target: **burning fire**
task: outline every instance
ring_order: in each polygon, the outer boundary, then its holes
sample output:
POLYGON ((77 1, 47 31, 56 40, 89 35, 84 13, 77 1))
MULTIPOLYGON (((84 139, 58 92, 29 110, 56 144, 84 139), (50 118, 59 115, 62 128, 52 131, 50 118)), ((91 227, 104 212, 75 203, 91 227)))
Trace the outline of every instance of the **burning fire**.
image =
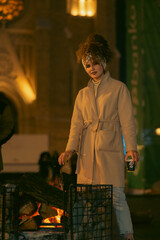
MULTIPOLYGON (((42 223, 50 224, 55 223, 61 223, 61 218, 63 215, 64 211, 60 209, 55 208, 53 209, 57 210, 57 216, 52 217, 44 219, 43 219, 42 223)), ((63 226, 55 225, 57 226, 51 225, 49 225, 49 227, 61 227, 63 226)), ((42 228, 46 228, 47 226, 45 225, 46 226, 41 225, 40 227, 42 228)))
MULTIPOLYGON (((53 228, 56 227, 63 227, 60 225, 50 225, 52 224, 56 224, 54 223, 60 224, 61 222, 61 217, 63 216, 64 212, 62 209, 58 209, 58 208, 53 207, 51 208, 57 211, 57 215, 52 217, 47 218, 42 220, 42 224, 44 223, 45 225, 43 225, 45 226, 41 225, 40 228, 53 227, 53 228), (46 225, 47 224, 49 224, 49 226, 46 225)), ((63 189, 62 185, 61 185, 58 177, 55 177, 55 178, 54 182, 50 181, 49 184, 49 185, 54 186, 62 190, 63 189)))
MULTIPOLYGON (((37 227, 42 228, 62 228, 62 217, 64 214, 64 210, 51 206, 47 205, 46 203, 42 203, 37 201, 36 202, 28 201, 26 204, 22 205, 19 218, 21 220, 20 223, 21 226, 27 229, 32 228, 31 224, 32 222, 30 221, 31 219, 33 220, 33 224, 37 225, 37 227), (39 216, 39 218, 36 217, 39 216), (25 226, 22 225, 24 224, 25 226), (34 214, 33 212, 34 210, 34 214)), ((48 183, 62 190, 62 186, 58 180, 57 178, 56 181, 52 182, 48 183)), ((66 214, 65 212, 65 216, 67 216, 66 214)))
MULTIPOLYGON (((43 228, 51 228, 62 227, 61 222, 61 217, 63 216, 64 212, 64 210, 53 207, 50 207, 55 210, 56 213, 57 211, 57 215, 55 216, 43 219, 41 225, 38 227, 43 228)), ((18 218, 24 220, 30 219, 36 216, 40 215, 39 210, 39 209, 41 205, 41 203, 37 203, 38 205, 38 207, 36 211, 37 212, 33 212, 35 213, 29 216, 25 215, 22 215, 18 218)))

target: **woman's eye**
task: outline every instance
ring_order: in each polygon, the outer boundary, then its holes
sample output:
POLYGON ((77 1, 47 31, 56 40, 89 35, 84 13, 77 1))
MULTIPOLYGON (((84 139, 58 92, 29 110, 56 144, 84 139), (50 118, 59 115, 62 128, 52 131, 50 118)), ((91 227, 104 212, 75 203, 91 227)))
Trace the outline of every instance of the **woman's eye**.
POLYGON ((93 64, 95 65, 99 65, 99 62, 94 62, 93 64))
POLYGON ((90 66, 90 64, 88 64, 87 63, 86 68, 89 68, 90 66))

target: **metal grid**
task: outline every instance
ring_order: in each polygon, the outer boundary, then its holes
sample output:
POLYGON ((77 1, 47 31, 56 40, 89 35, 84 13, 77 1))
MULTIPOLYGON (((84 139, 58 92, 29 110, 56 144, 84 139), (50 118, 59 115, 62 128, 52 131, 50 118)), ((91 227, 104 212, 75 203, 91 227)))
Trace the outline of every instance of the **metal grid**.
MULTIPOLYGON (((65 238, 65 232, 64 227, 63 225, 66 223, 56 223, 48 224, 46 225, 50 228, 40 229, 36 231, 20 231, 19 228, 19 187, 13 184, 5 184, 0 187, 0 240, 19 240, 24 239, 22 240, 35 239, 53 239, 64 240, 65 238), (57 227, 62 226, 62 228, 57 227), (55 228, 51 227, 55 226, 55 228)), ((41 224, 44 225, 46 224, 41 224)))
POLYGON ((7 184, 0 187, 0 231, 0 239, 2 240, 11 239, 15 240, 18 239, 18 190, 16 186, 12 184, 7 184))
POLYGON ((70 231, 68 234, 68 239, 75 240, 112 240, 112 204, 113 194, 112 185, 77 185, 70 187, 70 231))

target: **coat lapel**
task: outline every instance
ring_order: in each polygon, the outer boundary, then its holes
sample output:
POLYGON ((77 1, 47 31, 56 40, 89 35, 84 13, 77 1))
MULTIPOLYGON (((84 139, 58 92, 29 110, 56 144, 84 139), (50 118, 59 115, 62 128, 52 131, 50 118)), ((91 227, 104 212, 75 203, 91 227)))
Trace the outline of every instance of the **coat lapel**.
POLYGON ((88 84, 89 90, 88 99, 89 97, 88 101, 89 99, 89 103, 91 106, 91 112, 93 112, 93 116, 94 114, 95 118, 98 118, 98 114, 97 110, 96 101, 94 93, 94 87, 92 81, 90 80, 88 84))
MULTIPOLYGON (((94 85, 91 79, 88 84, 89 91, 88 96, 89 103, 91 106, 92 111, 90 112, 94 114, 93 116, 95 119, 99 118, 99 116, 97 108, 96 100, 94 92, 94 85)), ((100 94, 99 91, 101 92, 105 91, 105 88, 106 84, 108 85, 110 77, 110 73, 108 72, 107 72, 101 82, 98 87, 98 91, 97 96, 100 94)))

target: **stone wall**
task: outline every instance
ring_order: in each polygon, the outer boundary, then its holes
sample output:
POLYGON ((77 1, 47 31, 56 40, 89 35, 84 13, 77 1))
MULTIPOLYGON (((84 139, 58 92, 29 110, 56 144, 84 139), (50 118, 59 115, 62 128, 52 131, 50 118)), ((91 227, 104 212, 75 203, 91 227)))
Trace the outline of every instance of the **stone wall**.
POLYGON ((8 91, 0 85, 0 91, 3 91, 14 104, 18 114, 17 121, 17 134, 49 134, 49 148, 51 153, 56 149, 59 153, 63 151, 67 142, 71 117, 74 101, 79 89, 83 87, 87 84, 88 78, 81 64, 77 64, 75 52, 80 44, 90 33, 95 32, 102 34, 107 38, 112 50, 116 54, 111 64, 110 69, 112 77, 119 78, 118 56, 116 48, 116 23, 115 19, 116 9, 116 0, 97 0, 97 14, 95 18, 79 17, 75 17, 71 16, 66 13, 66 0, 45 0, 45 4, 43 0, 29 0, 25 2, 25 8, 22 17, 10 24, 6 25, 5 30, 15 35, 22 32, 27 36, 27 32, 31 34, 33 39, 32 46, 32 54, 28 56, 28 65, 26 59, 24 64, 18 54, 18 49, 13 41, 12 43, 15 48, 18 58, 27 80, 36 94, 36 99, 33 103, 26 104, 17 91, 10 94, 9 87, 8 91), (24 67, 27 66, 27 70, 31 73, 29 78, 24 67))

